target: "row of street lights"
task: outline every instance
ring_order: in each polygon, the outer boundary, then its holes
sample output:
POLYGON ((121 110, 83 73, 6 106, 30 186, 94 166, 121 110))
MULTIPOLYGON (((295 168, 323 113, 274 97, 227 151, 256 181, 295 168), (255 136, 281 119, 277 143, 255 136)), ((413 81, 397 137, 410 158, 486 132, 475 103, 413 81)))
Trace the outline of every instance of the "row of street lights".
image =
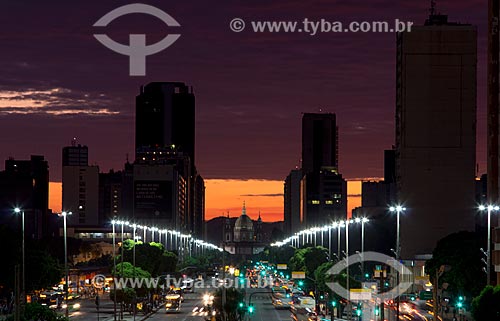
MULTIPOLYGON (((122 241, 123 243, 124 227, 126 226, 130 228, 134 231, 133 236, 133 241, 138 239, 136 232, 138 230, 143 230, 143 241, 145 242, 147 238, 147 232, 151 231, 151 241, 155 242, 156 238, 160 244, 163 240, 166 248, 174 249, 175 248, 184 248, 191 244, 200 249, 200 251, 209 250, 216 250, 221 252, 224 250, 215 245, 193 237, 191 234, 184 234, 178 231, 172 230, 165 228, 159 228, 155 226, 150 226, 142 225, 123 220, 116 219, 111 221, 113 228, 113 238, 115 238, 115 225, 121 225, 121 231, 122 241), (168 242, 169 238, 171 242, 168 242), (157 239, 155 236, 157 234, 157 239)), ((112 243, 115 243, 114 239, 112 243)))
MULTIPOLYGON (((21 290, 23 300, 22 305, 26 302, 25 274, 26 268, 25 257, 26 259, 25 250, 25 211, 17 207, 14 209, 14 213, 18 214, 21 213, 21 217, 22 243, 21 247, 22 251, 22 292, 21 290)), ((67 257, 67 221, 66 216, 72 214, 72 212, 66 212, 64 211, 59 215, 63 217, 64 245, 64 255, 65 277, 65 286, 66 288, 65 293, 65 297, 66 303, 68 302, 69 282, 69 277, 67 257)), ((67 318, 69 313, 68 308, 68 304, 66 304, 65 315, 67 318)), ((18 307, 15 308, 18 309, 18 307)))
MULTIPOLYGON (((166 250, 168 247, 168 240, 170 235, 170 249, 179 248, 182 250, 189 246, 189 251, 191 255, 191 245, 195 245, 195 250, 199 247, 202 254, 204 250, 216 250, 222 253, 223 249, 215 245, 193 237, 189 234, 184 234, 178 231, 168 229, 164 229, 153 226, 141 225, 124 220, 115 219, 111 221, 112 227, 113 256, 114 274, 116 273, 116 225, 121 226, 121 258, 123 264, 123 254, 124 228, 126 226, 132 229, 134 242, 133 249, 133 260, 132 264, 134 269, 133 273, 135 278, 136 254, 136 247, 135 246, 136 242, 139 237, 136 234, 137 230, 143 230, 143 241, 146 243, 147 231, 151 231, 151 242, 155 242, 155 232, 158 236, 158 242, 162 243, 162 235, 164 236, 165 248, 166 250), (173 245, 175 236, 175 246, 173 245)), ((114 319, 116 320, 117 315, 116 298, 116 286, 115 284, 114 299, 114 319)), ((134 321, 136 317, 135 309, 136 307, 134 303, 134 321)), ((123 274, 123 265, 122 263, 122 276, 123 274)))
MULTIPOLYGON (((133 239, 136 240, 136 230, 141 228, 144 232, 144 242, 146 239, 146 231, 151 231, 151 240, 155 242, 155 232, 158 232, 158 242, 162 243, 162 235, 165 235, 165 248, 167 248, 168 235, 170 235, 170 248, 183 248, 189 245, 193 244, 195 250, 199 249, 202 253, 206 250, 216 250, 221 252, 224 250, 215 245, 199 239, 194 238, 190 235, 184 234, 178 231, 167 229, 163 229, 153 226, 140 225, 123 220, 112 220, 113 254, 114 267, 116 271, 116 234, 115 225, 121 225, 121 240, 123 245, 124 227, 126 226, 133 228, 133 239), (175 237, 175 247, 173 245, 174 235, 175 237)), ((22 256, 22 287, 21 291, 22 295, 17 294, 23 298, 23 305, 26 300, 25 274, 26 268, 25 257, 25 211, 18 207, 13 209, 15 214, 21 214, 21 221, 22 242, 21 246, 22 256)), ((72 212, 63 211, 58 215, 63 217, 64 249, 65 284, 65 299, 68 303, 69 287, 69 274, 67 248, 67 216, 72 214, 72 212)), ((66 304, 65 315, 67 318, 69 313, 68 308, 68 304, 66 304)), ((135 265, 135 244, 134 246, 134 267, 135 265)), ((123 264, 123 246, 121 258, 123 264)), ((116 316, 116 306, 114 315, 116 316)), ((191 245, 189 249, 191 252, 191 245)))
POLYGON ((300 231, 282 241, 272 243, 271 246, 276 247, 281 247, 289 244, 293 247, 299 247, 312 241, 317 246, 317 233, 321 232, 321 245, 324 246, 324 233, 328 233, 328 244, 330 255, 331 257, 332 235, 332 231, 337 229, 337 243, 338 247, 337 251, 337 255, 340 259, 341 252, 340 254, 341 249, 340 245, 341 229, 346 228, 346 254, 348 257, 348 228, 350 224, 361 224, 362 240, 362 253, 364 250, 364 227, 365 223, 369 222, 369 218, 354 218, 356 219, 342 220, 319 227, 314 227, 300 231))
MULTIPOLYGON (((336 222, 322 227, 313 227, 296 233, 292 236, 282 241, 270 245, 280 247, 291 243, 292 247, 296 244, 300 248, 300 239, 302 235, 303 245, 308 242, 308 236, 313 234, 316 240, 316 233, 321 232, 323 238, 323 232, 328 231, 329 233, 330 255, 331 253, 331 230, 337 229, 338 233, 338 257, 340 260, 340 229, 346 227, 346 250, 345 254, 347 260, 349 247, 348 238, 348 227, 349 223, 362 223, 362 242, 361 255, 363 255, 364 249, 364 223, 368 222, 368 218, 357 218, 354 220, 349 220, 336 222)), ((477 208, 481 211, 487 211, 487 265, 486 271, 487 275, 487 285, 491 284, 491 213, 500 211, 500 206, 491 204, 488 205, 481 205, 477 208)), ((401 253, 400 236, 400 215, 406 211, 406 207, 402 205, 389 206, 389 211, 396 214, 397 223, 397 228, 395 256, 397 260, 400 260, 401 253)), ((397 314, 397 318, 399 318, 399 299, 398 301, 397 314)), ((398 274, 398 284, 399 282, 399 272, 398 274)), ((364 272, 362 266, 362 275, 364 272)))

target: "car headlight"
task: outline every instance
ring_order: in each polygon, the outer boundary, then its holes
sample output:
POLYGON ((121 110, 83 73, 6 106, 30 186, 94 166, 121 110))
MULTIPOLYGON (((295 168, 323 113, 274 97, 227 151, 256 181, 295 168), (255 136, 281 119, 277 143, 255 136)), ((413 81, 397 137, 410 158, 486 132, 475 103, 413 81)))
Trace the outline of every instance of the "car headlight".
POLYGON ((73 306, 73 309, 79 309, 80 308, 80 304, 79 303, 75 303, 73 306))

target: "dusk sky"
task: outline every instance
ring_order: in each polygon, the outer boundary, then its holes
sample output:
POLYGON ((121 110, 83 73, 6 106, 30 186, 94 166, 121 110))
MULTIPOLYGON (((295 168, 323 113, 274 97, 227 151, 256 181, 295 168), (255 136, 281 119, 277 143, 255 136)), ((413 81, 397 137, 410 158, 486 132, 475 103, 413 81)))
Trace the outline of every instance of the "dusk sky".
MULTIPOLYGON (((121 169, 128 155, 133 161, 135 98, 141 85, 154 81, 181 81, 193 86, 196 97, 196 160, 199 171, 207 181, 207 218, 220 215, 223 210, 234 210, 245 198, 252 216, 261 209, 266 220, 282 219, 282 181, 290 170, 300 165, 301 135, 301 113, 322 111, 337 113, 340 139, 340 172, 347 178, 379 177, 383 175, 383 150, 394 144, 395 75, 395 33, 324 33, 313 36, 303 33, 254 33, 248 28, 239 34, 230 30, 228 22, 237 17, 246 20, 300 21, 304 19, 336 21, 413 21, 415 25, 422 25, 428 14, 430 1, 400 0, 323 0, 311 1, 287 0, 271 2, 267 0, 227 1, 141 1, 162 9, 178 21, 182 27, 168 27, 157 18, 142 14, 127 15, 117 19, 104 29, 91 26, 104 14, 131 1, 52 1, 3 0, 0 13, 2 23, 0 61, 0 161, 9 157, 28 158, 30 154, 43 154, 49 161, 51 182, 61 182, 61 148, 70 144, 73 137, 89 147, 91 164, 99 164, 101 170, 121 169), (93 33, 107 33, 113 40, 126 44, 130 33, 147 34, 148 43, 157 42, 170 33, 178 33, 182 36, 168 49, 147 58, 147 76, 129 77, 128 58, 106 48, 93 37, 93 33)), ((485 172, 486 68, 487 0, 448 1, 438 1, 438 11, 449 15, 450 20, 478 25, 478 162, 481 174, 485 172)))

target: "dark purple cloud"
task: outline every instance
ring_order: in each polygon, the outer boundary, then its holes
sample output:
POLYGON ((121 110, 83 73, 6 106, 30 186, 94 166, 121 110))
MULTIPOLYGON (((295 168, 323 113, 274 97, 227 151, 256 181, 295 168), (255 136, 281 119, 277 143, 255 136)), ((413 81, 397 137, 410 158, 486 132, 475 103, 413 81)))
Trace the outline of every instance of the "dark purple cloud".
MULTIPOLYGON (((382 176, 382 149, 390 148, 394 141, 395 69, 395 34, 323 34, 314 36, 292 33, 256 34, 246 30, 240 33, 230 32, 229 23, 235 16, 248 20, 282 20, 325 19, 329 21, 378 21, 398 19, 422 24, 428 13, 427 3, 412 0, 272 1, 267 0, 211 2, 205 1, 143 1, 167 12, 181 24, 180 28, 169 28, 156 18, 140 14, 117 19, 104 31, 113 39, 126 44, 129 33, 146 33, 150 44, 159 40, 170 32, 181 33, 181 38, 165 51, 147 58, 147 77, 128 77, 128 58, 110 51, 92 37, 97 30, 92 25, 108 11, 130 2, 118 1, 45 1, 9 0, 2 3, 0 13, 2 24, 0 60, 0 145, 0 161, 10 156, 26 157, 30 154, 45 154, 51 164, 51 179, 60 180, 60 149, 74 137, 89 146, 92 160, 104 170, 121 167, 127 154, 134 155, 134 101, 140 85, 153 81, 183 81, 194 87, 197 100, 197 166, 206 178, 256 178, 283 179, 300 161, 300 135, 301 113, 321 110, 337 113, 340 130, 340 163, 342 173, 347 177, 382 176), (19 115, 17 106, 6 106, 8 92, 19 98, 39 100, 39 104, 19 115), (45 94, 57 88, 64 89, 61 93, 45 94)), ((478 159, 482 171, 485 167, 485 101, 487 0, 447 1, 438 2, 438 10, 449 15, 451 20, 477 24, 479 33, 478 66, 478 159)))

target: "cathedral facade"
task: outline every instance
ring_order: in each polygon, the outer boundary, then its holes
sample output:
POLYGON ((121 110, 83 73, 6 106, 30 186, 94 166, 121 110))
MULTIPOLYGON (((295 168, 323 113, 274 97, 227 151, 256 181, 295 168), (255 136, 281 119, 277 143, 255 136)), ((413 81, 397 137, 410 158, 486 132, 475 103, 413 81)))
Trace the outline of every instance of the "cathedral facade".
POLYGON ((240 258, 247 259, 251 257, 252 255, 257 254, 264 250, 265 246, 262 242, 262 220, 260 214, 258 220, 254 222, 246 213, 246 206, 243 202, 242 214, 232 226, 229 216, 225 219, 223 234, 223 242, 222 247, 228 252, 233 255, 239 256, 240 258))

